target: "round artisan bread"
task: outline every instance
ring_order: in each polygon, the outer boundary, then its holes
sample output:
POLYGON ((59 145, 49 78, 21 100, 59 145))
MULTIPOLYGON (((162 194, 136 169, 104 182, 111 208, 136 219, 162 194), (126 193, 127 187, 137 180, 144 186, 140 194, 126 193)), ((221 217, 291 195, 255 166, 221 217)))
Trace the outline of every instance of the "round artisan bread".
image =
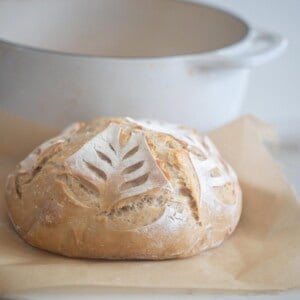
POLYGON ((18 165, 14 173, 8 176, 6 195, 9 216, 18 234, 31 245, 53 252, 72 257, 119 259, 167 259, 191 256, 220 244, 234 231, 240 217, 242 204, 240 188, 234 171, 220 156, 214 145, 207 137, 199 136, 193 131, 181 126, 153 121, 139 121, 128 118, 101 118, 88 123, 76 123, 71 125, 58 136, 42 144, 18 165))

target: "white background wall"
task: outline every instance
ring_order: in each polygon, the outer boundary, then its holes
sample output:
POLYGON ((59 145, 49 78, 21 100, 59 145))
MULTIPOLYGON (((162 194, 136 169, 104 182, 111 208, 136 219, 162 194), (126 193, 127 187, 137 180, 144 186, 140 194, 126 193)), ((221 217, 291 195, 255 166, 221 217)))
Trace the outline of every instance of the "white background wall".
POLYGON ((300 0, 197 0, 193 0, 196 2, 204 2, 208 4, 213 4, 234 12, 240 15, 254 27, 266 29, 270 31, 278 32, 288 38, 289 42, 288 50, 279 58, 254 70, 251 76, 250 83, 246 98, 243 104, 242 113, 250 112, 267 121, 276 126, 281 134, 287 139, 300 142, 300 0))

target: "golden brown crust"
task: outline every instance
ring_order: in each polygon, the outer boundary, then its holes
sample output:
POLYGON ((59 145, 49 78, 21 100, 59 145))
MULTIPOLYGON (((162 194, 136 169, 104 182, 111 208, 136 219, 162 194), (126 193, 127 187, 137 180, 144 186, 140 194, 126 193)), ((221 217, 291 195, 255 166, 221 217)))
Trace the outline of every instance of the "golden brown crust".
POLYGON ((178 135, 176 130, 136 121, 131 119, 114 118, 95 120, 86 124, 75 125, 50 142, 42 145, 25 159, 8 178, 6 193, 7 204, 10 218, 17 232, 31 245, 57 253, 73 257, 105 258, 116 259, 166 259, 190 256, 220 244, 236 228, 241 212, 241 192, 235 175, 231 168, 225 163, 209 140, 199 136, 187 129, 180 128, 178 135))

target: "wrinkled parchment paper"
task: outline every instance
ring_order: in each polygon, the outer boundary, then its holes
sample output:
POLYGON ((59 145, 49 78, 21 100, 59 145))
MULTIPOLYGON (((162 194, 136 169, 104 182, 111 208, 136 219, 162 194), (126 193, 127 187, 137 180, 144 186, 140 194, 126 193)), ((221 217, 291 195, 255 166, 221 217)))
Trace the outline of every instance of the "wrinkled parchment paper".
POLYGON ((284 178, 279 168, 263 145, 262 138, 271 138, 275 135, 270 127, 251 116, 244 117, 210 134, 212 138, 225 158, 234 168, 238 174, 244 197, 242 217, 239 226, 233 235, 219 247, 192 258, 157 262, 140 261, 110 261, 75 259, 66 258, 33 248, 21 240, 14 231, 7 217, 3 195, 5 178, 8 172, 36 146, 44 140, 55 134, 56 130, 42 127, 4 113, 0 113, 0 293, 37 288, 68 286, 99 286, 165 288, 183 288, 208 289, 212 291, 259 291, 282 290, 290 288, 300 288, 300 208, 290 187, 284 178))

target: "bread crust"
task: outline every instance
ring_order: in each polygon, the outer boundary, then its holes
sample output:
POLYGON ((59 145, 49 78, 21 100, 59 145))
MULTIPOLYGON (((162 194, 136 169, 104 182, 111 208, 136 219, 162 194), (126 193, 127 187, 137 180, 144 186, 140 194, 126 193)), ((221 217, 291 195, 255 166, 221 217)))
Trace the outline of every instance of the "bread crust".
POLYGON ((234 231, 240 218, 242 203, 241 191, 234 171, 222 158, 210 140, 185 127, 151 121, 139 121, 128 118, 104 118, 85 123, 73 124, 58 136, 40 146, 18 165, 13 173, 7 177, 6 198, 9 216, 18 234, 26 241, 33 246, 70 257, 102 258, 107 259, 143 259, 156 260, 187 257, 219 245, 234 231))

